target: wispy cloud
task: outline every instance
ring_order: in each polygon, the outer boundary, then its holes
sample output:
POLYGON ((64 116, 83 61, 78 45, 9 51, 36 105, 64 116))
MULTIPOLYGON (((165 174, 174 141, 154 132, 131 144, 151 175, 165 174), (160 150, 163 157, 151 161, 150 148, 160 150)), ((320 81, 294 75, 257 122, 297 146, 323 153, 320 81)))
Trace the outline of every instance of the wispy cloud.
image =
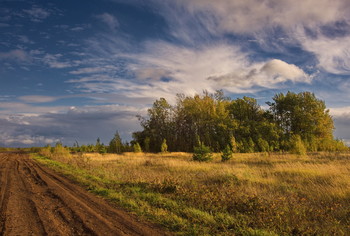
POLYGON ((31 59, 30 55, 25 51, 21 49, 16 49, 6 52, 0 52, 0 60, 11 60, 19 62, 29 62, 31 59))
POLYGON ((300 41, 304 48, 306 50, 315 54, 318 60, 319 67, 330 73, 344 75, 350 75, 350 36, 331 38, 321 35, 317 36, 317 38, 311 38, 304 35, 300 41))
POLYGON ((118 68, 116 66, 110 65, 104 65, 106 66, 96 67, 88 67, 82 68, 69 72, 71 74, 76 75, 87 74, 91 74, 103 72, 109 71, 111 70, 116 71, 118 68))
MULTIPOLYGON (((287 63, 278 59, 261 62, 252 62, 249 58, 249 54, 241 51, 239 47, 223 43, 201 46, 194 48, 176 45, 162 41, 155 42, 146 42, 143 52, 131 53, 123 53, 116 57, 112 57, 110 61, 104 61, 112 64, 119 60, 129 61, 119 70, 124 70, 129 77, 112 76, 112 75, 107 76, 107 80, 103 79, 98 84, 98 76, 84 78, 79 80, 72 80, 69 82, 76 82, 79 88, 91 92, 108 92, 119 91, 117 92, 128 95, 136 93, 142 96, 157 97, 163 96, 170 97, 177 93, 200 93, 205 89, 212 91, 224 88, 228 91, 233 92, 253 92, 258 89, 275 88, 288 81, 298 83, 310 83, 312 78, 301 69, 295 65, 287 63)), ((78 74, 81 72, 95 71, 95 69, 72 71, 71 73, 78 74)))
POLYGON ((323 0, 307 0, 300 3, 293 0, 287 0, 283 1, 271 0, 264 1, 256 0, 237 1, 225 0, 218 1, 204 0, 181 0, 176 2, 170 1, 155 1, 163 6, 166 11, 160 11, 160 14, 166 14, 168 19, 176 34, 181 35, 186 26, 193 26, 190 21, 198 23, 206 28, 208 32, 217 34, 226 33, 251 33, 261 31, 275 27, 292 28, 298 25, 313 27, 334 22, 348 18, 348 11, 350 6, 346 0, 337 0, 333 1, 323 0))
POLYGON ((72 62, 66 61, 62 61, 59 59, 63 57, 63 55, 61 54, 46 54, 42 59, 42 61, 43 63, 48 65, 50 68, 54 68, 59 69, 72 67, 73 66, 72 62))
POLYGON ((100 20, 108 26, 110 30, 114 31, 119 27, 119 23, 116 17, 108 13, 104 13, 100 15, 97 15, 96 18, 100 20))
POLYGON ((34 6, 30 9, 26 9, 22 11, 27 14, 30 17, 31 21, 36 22, 40 22, 50 16, 51 13, 47 10, 43 8, 36 6, 34 6))
POLYGON ((55 97, 47 96, 45 96, 33 95, 29 95, 27 96, 23 96, 19 97, 19 101, 20 100, 27 103, 43 103, 52 102, 60 98, 55 97))

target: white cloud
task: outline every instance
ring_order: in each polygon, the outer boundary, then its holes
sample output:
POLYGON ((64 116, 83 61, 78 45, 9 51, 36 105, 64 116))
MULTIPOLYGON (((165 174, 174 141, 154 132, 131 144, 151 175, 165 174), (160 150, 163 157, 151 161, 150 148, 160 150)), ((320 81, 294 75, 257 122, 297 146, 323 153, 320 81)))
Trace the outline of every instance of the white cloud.
POLYGON ((329 108, 330 112, 331 115, 335 117, 349 116, 350 118, 350 106, 346 106, 348 107, 343 107, 329 108))
POLYGON ((107 24, 107 25, 110 29, 110 30, 114 31, 119 27, 119 23, 116 17, 108 13, 104 13, 100 15, 95 16, 97 17, 97 18, 106 24, 107 24))
POLYGON ((265 74, 269 77, 273 78, 277 81, 280 82, 284 82, 288 80, 290 80, 294 82, 310 82, 310 76, 307 75, 303 70, 296 66, 277 59, 273 59, 265 64, 261 69, 260 71, 265 74))
POLYGON ((0 52, 0 60, 11 60, 19 62, 28 62, 32 59, 31 58, 24 50, 19 49, 15 49, 8 52, 0 52))
POLYGON ((152 76, 157 82, 152 83, 153 86, 162 88, 170 93, 188 91, 200 93, 204 89, 214 90, 224 88, 229 91, 236 92, 244 91, 249 92, 255 86, 259 86, 267 88, 273 88, 287 81, 309 83, 311 79, 304 71, 296 66, 277 59, 261 63, 255 63, 250 61, 247 54, 240 51, 237 47, 225 44, 203 47, 196 49, 180 47, 164 43, 152 43, 148 46, 146 54, 132 56, 138 63, 131 66, 130 69, 135 71, 137 76, 142 79, 146 76, 144 74, 145 69, 147 76, 152 76), (162 76, 170 78, 170 82, 160 83, 158 81, 162 76))
POLYGON ((318 60, 319 66, 320 67, 330 73, 348 75, 350 74, 350 36, 333 38, 329 38, 321 35, 316 38, 311 38, 304 36, 300 39, 300 43, 303 45, 304 49, 315 54, 318 60))
POLYGON ((73 66, 74 65, 70 62, 66 61, 60 61, 60 59, 62 56, 62 54, 46 54, 42 59, 42 61, 46 64, 51 68, 61 69, 62 68, 68 68, 73 66))
POLYGON ((41 136, 34 136, 23 134, 25 135, 14 135, 16 136, 7 133, 3 133, 0 137, 0 143, 11 146, 12 145, 26 145, 41 144, 39 145, 51 144, 60 141, 59 139, 52 138, 48 138, 41 136))
POLYGON ((48 96, 43 96, 33 95, 29 95, 27 96, 23 96, 19 97, 20 100, 27 103, 42 103, 51 102, 56 100, 59 98, 48 96))
POLYGON ((34 5, 31 9, 23 10, 23 12, 24 12, 29 15, 29 16, 33 22, 40 22, 50 16, 50 12, 48 10, 35 6, 34 5))
MULTIPOLYGON (((189 21, 194 20, 207 28, 208 32, 233 33, 248 33, 257 32, 266 29, 280 26, 284 28, 292 28, 298 25, 313 27, 330 23, 348 18, 348 14, 350 6, 348 1, 344 0, 336 0, 332 1, 326 0, 305 0, 301 2, 293 0, 268 0, 264 1, 258 0, 248 0, 242 1, 222 0, 218 1, 206 0, 180 0, 175 3, 168 1, 164 2, 156 1, 162 4, 170 6, 164 8, 168 10, 164 13, 171 17, 168 21, 183 26, 187 24, 191 25, 189 21)), ((181 30, 181 26, 174 30, 181 30)))
POLYGON ((110 70, 115 71, 118 69, 116 66, 110 65, 105 65, 107 66, 93 67, 87 67, 78 69, 74 71, 69 72, 69 73, 74 75, 87 74, 91 74, 103 72, 110 71, 110 70))
POLYGON ((91 72, 98 72, 93 75, 86 76, 82 78, 69 80, 70 83, 76 83, 76 88, 82 91, 90 93, 116 93, 129 97, 139 97, 154 98, 164 97, 171 101, 177 93, 195 94, 206 90, 213 92, 218 89, 224 89, 230 92, 255 92, 263 89, 283 87, 285 82, 304 83, 310 83, 312 78, 297 66, 277 59, 257 63, 250 61, 248 53, 242 52, 239 47, 223 43, 211 45, 192 47, 179 46, 169 43, 161 41, 147 42, 144 46, 143 52, 133 53, 119 53, 118 56, 110 55, 108 61, 103 50, 102 53, 104 60, 99 68, 102 68, 118 64, 118 60, 128 61, 124 67, 118 65, 119 70, 124 71, 124 76, 116 76, 112 73, 102 74, 97 71, 100 69, 88 68, 89 67, 70 72, 73 74, 81 74, 91 72))

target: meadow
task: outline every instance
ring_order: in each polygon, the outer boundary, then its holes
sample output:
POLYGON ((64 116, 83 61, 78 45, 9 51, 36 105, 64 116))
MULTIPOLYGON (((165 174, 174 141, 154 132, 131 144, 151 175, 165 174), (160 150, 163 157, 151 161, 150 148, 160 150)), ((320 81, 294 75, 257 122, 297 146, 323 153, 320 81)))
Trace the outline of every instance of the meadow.
POLYGON ((182 153, 151 154, 145 153, 103 154, 72 154, 61 152, 44 155, 32 155, 36 160, 68 176, 84 186, 92 192, 101 196, 143 218, 161 225, 167 230, 178 235, 350 235, 350 153, 309 153, 305 156, 277 153, 234 154, 233 158, 226 162, 221 162, 220 154, 214 154, 214 160, 210 162, 192 162, 192 154, 182 153))

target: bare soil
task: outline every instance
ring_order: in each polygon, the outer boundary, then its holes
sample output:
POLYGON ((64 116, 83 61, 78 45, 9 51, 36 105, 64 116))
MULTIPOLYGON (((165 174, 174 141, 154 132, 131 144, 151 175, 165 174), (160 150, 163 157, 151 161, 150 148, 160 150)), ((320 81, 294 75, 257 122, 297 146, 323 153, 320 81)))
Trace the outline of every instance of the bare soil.
POLYGON ((120 209, 114 207, 104 200, 88 192, 68 179, 43 166, 39 165, 26 154, 20 153, 0 153, 0 235, 116 235, 163 235, 167 234, 157 227, 151 224, 138 221, 136 217, 120 209))

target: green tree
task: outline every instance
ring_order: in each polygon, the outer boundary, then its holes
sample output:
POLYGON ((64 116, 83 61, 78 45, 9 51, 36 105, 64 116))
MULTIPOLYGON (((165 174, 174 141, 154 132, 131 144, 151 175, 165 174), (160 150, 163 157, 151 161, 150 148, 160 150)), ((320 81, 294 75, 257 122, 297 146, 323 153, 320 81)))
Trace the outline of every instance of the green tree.
POLYGON ((273 102, 268 104, 276 122, 283 131, 283 139, 286 141, 290 140, 293 135, 299 135, 302 140, 310 150, 316 150, 315 146, 320 150, 320 143, 324 143, 324 140, 333 140, 333 132, 334 126, 333 121, 327 109, 324 101, 317 99, 313 93, 307 92, 298 93, 288 92, 286 95, 282 93, 276 94, 273 98, 273 102))
POLYGON ((117 130, 114 136, 110 142, 109 144, 108 151, 108 152, 113 153, 117 153, 119 154, 123 152, 123 145, 122 140, 118 132, 117 130))
POLYGON ((145 129, 140 133, 134 133, 134 137, 137 138, 137 142, 145 144, 145 140, 148 136, 150 138, 149 145, 149 150, 153 152, 157 152, 161 151, 160 149, 163 139, 171 140, 172 130, 172 108, 165 98, 161 98, 154 102, 152 108, 148 109, 148 119, 138 116, 141 122, 141 126, 145 129))

